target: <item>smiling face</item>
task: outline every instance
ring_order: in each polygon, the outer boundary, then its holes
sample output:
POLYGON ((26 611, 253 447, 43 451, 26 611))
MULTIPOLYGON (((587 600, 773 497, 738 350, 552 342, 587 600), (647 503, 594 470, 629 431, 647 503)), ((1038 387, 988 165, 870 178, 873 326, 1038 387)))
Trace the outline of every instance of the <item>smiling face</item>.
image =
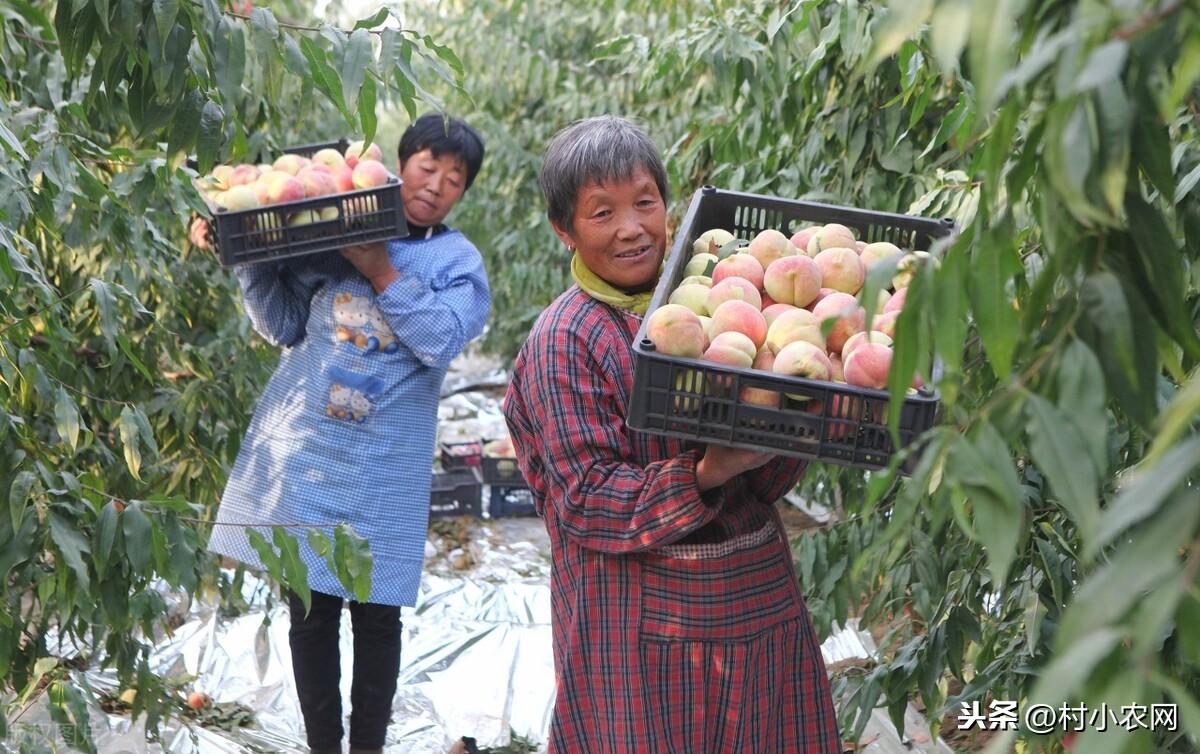
POLYGON ((444 153, 435 158, 428 148, 412 155, 400 166, 401 192, 406 217, 409 222, 421 226, 432 226, 442 222, 465 191, 467 175, 466 166, 460 157, 452 153, 444 153))
POLYGON ((577 194, 571 228, 564 228, 554 223, 555 232, 568 247, 574 247, 588 268, 605 281, 620 289, 634 292, 650 289, 658 277, 666 246, 666 207, 654 179, 646 169, 638 167, 629 179, 586 184, 577 194))

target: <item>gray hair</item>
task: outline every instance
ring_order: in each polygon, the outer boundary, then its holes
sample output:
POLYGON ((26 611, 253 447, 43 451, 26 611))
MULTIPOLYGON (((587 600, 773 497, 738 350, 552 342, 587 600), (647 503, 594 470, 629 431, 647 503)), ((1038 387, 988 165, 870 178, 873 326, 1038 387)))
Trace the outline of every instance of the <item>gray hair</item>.
POLYGON ((579 192, 586 185, 614 180, 629 180, 638 168, 644 168, 655 181, 664 203, 668 201, 668 189, 666 171, 657 147, 643 130, 625 118, 609 115, 602 115, 577 121, 561 130, 553 137, 547 148, 539 175, 539 182, 548 205, 547 212, 549 219, 561 228, 572 229, 574 212, 579 192))

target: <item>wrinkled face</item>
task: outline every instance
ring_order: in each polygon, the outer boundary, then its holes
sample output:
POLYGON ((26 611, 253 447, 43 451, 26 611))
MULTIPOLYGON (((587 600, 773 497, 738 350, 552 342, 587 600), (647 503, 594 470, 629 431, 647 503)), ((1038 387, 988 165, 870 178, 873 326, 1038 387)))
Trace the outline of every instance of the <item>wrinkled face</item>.
POLYGON ((628 291, 641 291, 651 288, 658 277, 666 246, 666 212, 665 203, 651 174, 643 168, 638 168, 629 180, 587 184, 579 192, 576 200, 572 229, 555 227, 555 232, 564 243, 577 250, 582 260, 591 271, 615 287, 628 291))
POLYGON ((435 158, 431 151, 427 149, 411 155, 400 167, 400 177, 403 181, 401 192, 406 217, 409 222, 422 226, 432 226, 442 222, 465 191, 467 174, 466 166, 462 159, 456 155, 447 152, 435 158))

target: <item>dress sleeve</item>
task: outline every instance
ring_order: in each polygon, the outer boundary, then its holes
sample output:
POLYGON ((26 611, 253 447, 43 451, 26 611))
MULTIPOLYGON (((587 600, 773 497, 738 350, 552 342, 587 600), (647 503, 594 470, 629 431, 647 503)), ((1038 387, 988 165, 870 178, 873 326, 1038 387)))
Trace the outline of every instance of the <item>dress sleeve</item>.
POLYGON ((242 292, 245 309, 255 330, 273 345, 287 347, 295 345, 305 338, 310 302, 318 284, 305 282, 288 266, 280 262, 266 262, 238 267, 236 271, 242 292))
POLYGON ((469 244, 461 253, 451 256, 429 283, 401 269, 401 275, 376 297, 375 302, 397 339, 409 349, 425 366, 446 368, 471 340, 481 334, 486 323, 491 301, 488 283, 482 260, 477 250, 469 244))
POLYGON ((807 469, 808 462, 803 459, 788 457, 780 457, 770 461, 759 468, 741 475, 742 490, 765 503, 774 504, 796 485, 807 469))
POLYGON ((546 475, 547 505, 553 505, 564 532, 582 547, 609 553, 630 553, 671 543, 716 518, 724 502, 725 488, 719 487, 702 495, 696 483, 697 450, 645 465, 634 461, 633 451, 625 435, 624 414, 614 381, 620 360, 599 357, 603 345, 572 333, 544 339, 527 365, 530 371, 521 376, 529 423, 538 426, 538 432, 516 449, 524 470, 537 467, 546 475), (537 464, 529 465, 528 455, 538 453, 537 464))

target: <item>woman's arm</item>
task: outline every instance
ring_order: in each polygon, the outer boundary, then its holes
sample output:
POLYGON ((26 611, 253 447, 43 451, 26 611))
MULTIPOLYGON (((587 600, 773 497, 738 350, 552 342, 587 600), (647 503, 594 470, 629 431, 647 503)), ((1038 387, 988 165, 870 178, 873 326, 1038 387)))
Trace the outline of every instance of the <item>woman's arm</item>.
POLYGON ((256 331, 273 345, 288 347, 298 344, 305 337, 310 303, 317 286, 305 284, 284 262, 264 262, 237 267, 236 272, 242 290, 244 307, 256 331))
POLYGON ((391 264, 383 245, 355 246, 342 253, 370 281, 377 292, 375 303, 395 335, 426 366, 444 368, 465 348, 468 342, 482 333, 489 312, 491 297, 481 256, 473 247, 465 246, 457 253, 449 256, 430 284, 413 275, 396 270, 391 264))

